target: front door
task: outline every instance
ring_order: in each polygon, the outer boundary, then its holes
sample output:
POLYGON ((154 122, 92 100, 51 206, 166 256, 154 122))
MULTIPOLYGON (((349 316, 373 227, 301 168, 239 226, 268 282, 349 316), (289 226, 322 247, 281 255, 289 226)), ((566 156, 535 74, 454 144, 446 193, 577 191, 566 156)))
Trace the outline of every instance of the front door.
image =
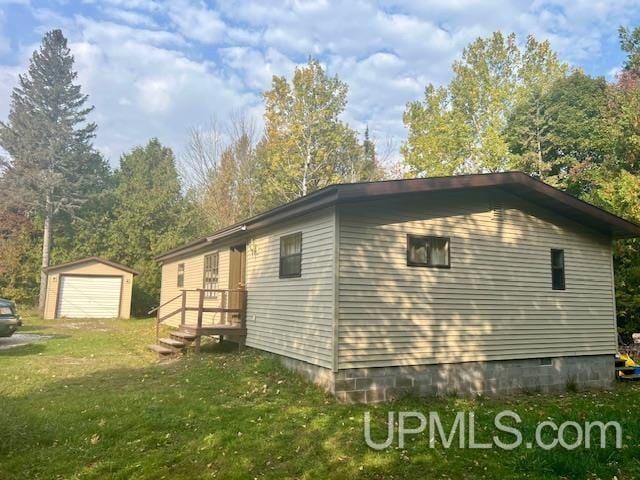
MULTIPOLYGON (((246 245, 242 244, 230 247, 229 274, 229 287, 228 308, 234 309, 241 307, 244 297, 244 293, 237 290, 244 290, 245 286, 246 264, 246 245)), ((239 314, 233 312, 229 317, 234 321, 239 320, 239 314)))

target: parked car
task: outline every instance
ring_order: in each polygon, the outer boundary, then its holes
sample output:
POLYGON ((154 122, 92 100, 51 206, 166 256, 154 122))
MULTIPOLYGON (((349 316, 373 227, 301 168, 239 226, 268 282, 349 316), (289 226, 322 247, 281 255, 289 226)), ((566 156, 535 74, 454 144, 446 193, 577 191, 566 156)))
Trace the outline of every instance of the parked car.
POLYGON ((0 337, 10 337, 16 331, 18 327, 22 325, 22 321, 17 313, 16 307, 14 302, 0 298, 0 337))

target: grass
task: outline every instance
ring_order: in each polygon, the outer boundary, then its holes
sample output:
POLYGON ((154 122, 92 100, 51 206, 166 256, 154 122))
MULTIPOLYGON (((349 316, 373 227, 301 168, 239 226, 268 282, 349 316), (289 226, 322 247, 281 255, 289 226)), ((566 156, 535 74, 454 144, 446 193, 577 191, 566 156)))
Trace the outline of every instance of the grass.
POLYGON ((98 479, 323 478, 342 479, 468 478, 623 479, 640 478, 639 415, 640 387, 619 384, 613 392, 573 393, 552 396, 531 394, 507 400, 419 399, 409 398, 375 407, 339 404, 313 385, 283 369, 275 359, 250 349, 239 353, 228 344, 207 344, 200 355, 190 353, 175 361, 159 363, 154 354, 145 351, 145 345, 153 340, 153 320, 107 321, 46 321, 27 317, 25 330, 54 336, 46 342, 0 352, 0 479, 98 479), (572 451, 518 448, 512 451, 488 450, 429 448, 426 434, 412 436, 404 449, 392 448, 379 452, 368 448, 363 439, 363 412, 370 411, 374 420, 373 437, 380 440, 386 431, 386 412, 399 410, 438 411, 445 425, 450 425, 458 410, 476 411, 479 442, 493 436, 492 416, 504 409, 512 409, 524 419, 521 428, 525 438, 532 438, 535 425, 542 420, 618 420, 623 427, 623 449, 578 448, 572 451))

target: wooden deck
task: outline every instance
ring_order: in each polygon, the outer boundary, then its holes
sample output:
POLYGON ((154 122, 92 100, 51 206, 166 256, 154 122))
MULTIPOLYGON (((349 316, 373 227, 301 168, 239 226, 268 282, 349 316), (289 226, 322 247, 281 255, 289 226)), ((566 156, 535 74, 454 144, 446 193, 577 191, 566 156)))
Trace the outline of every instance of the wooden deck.
POLYGON ((187 346, 192 344, 199 350, 201 336, 228 336, 238 337, 239 343, 243 344, 247 333, 246 324, 246 314, 247 292, 243 289, 196 289, 194 290, 183 290, 181 294, 173 298, 152 310, 149 314, 156 312, 156 345, 150 345, 150 349, 161 354, 167 354, 180 351, 187 346), (180 325, 178 330, 171 333, 173 340, 167 339, 160 339, 160 325, 171 318, 179 317, 180 325), (224 319, 224 322, 216 323, 203 322, 203 313, 220 313, 219 318, 224 319), (187 297, 188 292, 196 292, 198 300, 197 306, 188 305, 187 297), (208 295, 217 299, 218 306, 205 306, 205 299, 208 295), (193 323, 187 323, 187 312, 197 312, 197 321, 193 323), (170 310, 168 314, 160 315, 161 309, 170 310), (183 343, 182 349, 177 343, 183 343))
POLYGON ((246 336, 246 330, 247 329, 238 324, 205 324, 199 327, 195 324, 185 324, 180 326, 180 330, 199 336, 230 335, 234 335, 246 336))

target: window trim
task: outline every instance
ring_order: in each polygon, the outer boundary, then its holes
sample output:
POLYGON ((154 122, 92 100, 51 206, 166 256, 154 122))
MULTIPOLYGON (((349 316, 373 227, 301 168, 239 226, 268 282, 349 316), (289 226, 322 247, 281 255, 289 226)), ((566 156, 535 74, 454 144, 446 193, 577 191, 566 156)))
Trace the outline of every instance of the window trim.
POLYGON ((438 236, 434 235, 424 235, 412 234, 408 233, 406 243, 406 264, 410 267, 428 268, 451 269, 451 237, 438 236), (412 262, 410 259, 410 246, 412 238, 416 238, 424 240, 438 239, 439 240, 447 240, 447 265, 436 265, 425 263, 412 262))
POLYGON ((303 251, 302 238, 302 231, 289 234, 280 237, 279 248, 279 278, 283 279, 286 278, 298 278, 302 276, 302 255, 303 251), (300 237, 300 253, 284 256, 282 255, 282 251, 283 241, 296 236, 300 237), (285 259, 294 256, 299 257, 299 267, 297 273, 289 274, 283 274, 283 259, 285 259))
POLYGON ((551 280, 551 286, 552 290, 557 291, 566 291, 566 275, 565 254, 565 250, 557 248, 551 248, 550 251, 551 280), (562 283, 561 287, 556 288, 554 280, 554 274, 556 270, 560 270, 562 273, 562 283), (560 267, 554 266, 554 253, 561 252, 562 266, 560 267))
MULTIPOLYGON (((220 280, 219 275, 219 264, 220 258, 219 251, 215 251, 204 255, 203 262, 203 290, 208 289, 206 283, 207 261, 207 257, 217 256, 217 266, 215 287, 210 289, 212 290, 218 289, 220 280)), ((205 298, 215 298, 218 294, 215 292, 204 292, 205 298)))
POLYGON ((177 266, 177 283, 176 281, 177 288, 184 288, 184 282, 185 264, 180 262, 177 266))

